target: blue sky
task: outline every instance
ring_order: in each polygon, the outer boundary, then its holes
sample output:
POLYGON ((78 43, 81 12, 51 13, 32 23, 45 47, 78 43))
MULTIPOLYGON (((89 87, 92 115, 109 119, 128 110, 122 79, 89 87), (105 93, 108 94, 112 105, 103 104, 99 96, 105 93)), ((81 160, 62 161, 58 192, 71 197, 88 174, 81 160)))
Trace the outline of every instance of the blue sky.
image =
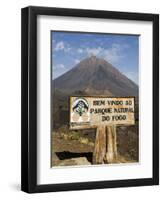
POLYGON ((83 59, 92 55, 105 59, 115 67, 121 72, 136 83, 138 84, 138 78, 139 46, 139 36, 131 35, 104 34, 87 33, 67 32, 57 32, 53 31, 52 34, 52 78, 54 79, 60 76, 72 68, 83 59))

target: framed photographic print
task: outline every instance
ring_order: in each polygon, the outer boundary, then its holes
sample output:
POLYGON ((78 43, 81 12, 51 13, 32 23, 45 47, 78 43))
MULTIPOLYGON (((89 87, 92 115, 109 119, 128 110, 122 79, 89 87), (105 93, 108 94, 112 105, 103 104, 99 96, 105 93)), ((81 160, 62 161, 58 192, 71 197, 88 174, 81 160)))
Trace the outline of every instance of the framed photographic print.
POLYGON ((59 191, 121 187, 155 185, 159 185, 159 16, 155 14, 133 13, 105 11, 39 7, 30 6, 22 9, 22 158, 22 175, 22 190, 29 193, 59 191))

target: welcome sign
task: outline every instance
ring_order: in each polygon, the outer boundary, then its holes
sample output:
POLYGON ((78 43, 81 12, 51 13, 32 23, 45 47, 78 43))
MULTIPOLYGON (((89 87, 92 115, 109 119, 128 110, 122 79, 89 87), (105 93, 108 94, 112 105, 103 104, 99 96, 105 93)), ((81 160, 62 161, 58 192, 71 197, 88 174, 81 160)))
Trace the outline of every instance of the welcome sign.
POLYGON ((110 97, 85 97, 87 96, 82 97, 72 96, 74 97, 70 97, 70 128, 73 129, 77 129, 94 128, 101 125, 111 125, 109 126, 116 125, 134 125, 135 123, 134 110, 135 98, 133 97, 120 97, 116 98, 110 97))

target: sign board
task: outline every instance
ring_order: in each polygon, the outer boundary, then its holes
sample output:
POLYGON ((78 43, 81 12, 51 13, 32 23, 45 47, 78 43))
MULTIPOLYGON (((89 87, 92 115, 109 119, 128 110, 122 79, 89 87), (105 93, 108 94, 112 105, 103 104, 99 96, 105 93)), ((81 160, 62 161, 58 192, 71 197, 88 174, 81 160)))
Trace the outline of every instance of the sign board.
POLYGON ((96 97, 86 96, 80 97, 76 96, 72 96, 71 98, 70 96, 70 128, 73 129, 78 129, 95 128, 101 125, 111 126, 114 125, 133 125, 135 124, 134 111, 134 106, 135 102, 134 101, 134 97, 120 97, 116 98, 110 97, 96 97))

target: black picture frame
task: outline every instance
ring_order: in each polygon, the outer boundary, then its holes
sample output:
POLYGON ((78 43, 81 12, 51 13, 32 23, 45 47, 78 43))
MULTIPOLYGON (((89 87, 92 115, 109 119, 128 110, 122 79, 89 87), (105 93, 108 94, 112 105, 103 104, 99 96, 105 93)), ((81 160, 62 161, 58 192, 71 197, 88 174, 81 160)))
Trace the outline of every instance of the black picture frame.
POLYGON ((136 186, 159 185, 159 14, 132 13, 124 12, 103 11, 95 10, 69 9, 63 8, 38 7, 32 6, 22 9, 21 16, 21 65, 22 72, 21 91, 21 96, 22 100, 21 107, 21 190, 29 193, 63 191, 73 190, 94 189, 106 188, 125 187, 136 186), (92 18, 115 19, 147 21, 151 21, 153 24, 153 109, 153 178, 147 178, 124 180, 103 181, 70 183, 39 185, 37 183, 37 15, 61 16, 82 17, 92 18))

